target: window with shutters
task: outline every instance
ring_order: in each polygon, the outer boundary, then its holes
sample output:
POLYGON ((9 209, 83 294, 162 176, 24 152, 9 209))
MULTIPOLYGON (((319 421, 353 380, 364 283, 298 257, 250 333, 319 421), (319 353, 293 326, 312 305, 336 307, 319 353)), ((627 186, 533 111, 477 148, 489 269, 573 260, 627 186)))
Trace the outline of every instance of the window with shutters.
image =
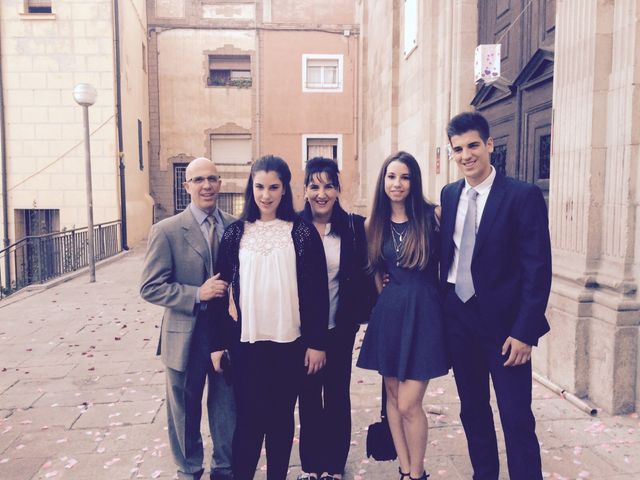
POLYGON ((250 88, 252 85, 251 63, 249 55, 209 55, 209 74, 207 80, 207 85, 213 87, 220 86, 242 88, 250 88))
POLYGON ((302 136, 302 167, 305 168, 307 161, 315 157, 323 157, 335 160, 338 164, 338 169, 342 169, 342 134, 309 134, 302 136))
POLYGON ((26 0, 24 12, 30 14, 52 14, 52 0, 26 0))
POLYGON ((211 158, 217 165, 223 165, 227 164, 234 165, 247 165, 251 164, 252 158, 252 143, 250 134, 210 134, 211 158))

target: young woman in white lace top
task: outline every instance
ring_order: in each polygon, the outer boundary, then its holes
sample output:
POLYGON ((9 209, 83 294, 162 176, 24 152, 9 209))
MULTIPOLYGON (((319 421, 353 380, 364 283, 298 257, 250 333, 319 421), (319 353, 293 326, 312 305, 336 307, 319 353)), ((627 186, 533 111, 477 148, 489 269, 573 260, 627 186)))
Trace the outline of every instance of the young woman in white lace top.
MULTIPOLYGON (((329 306, 327 270, 322 241, 315 227, 296 215, 293 206, 290 184, 291 174, 286 162, 278 157, 268 155, 257 160, 252 167, 245 195, 245 208, 241 220, 229 226, 223 235, 218 256, 218 266, 221 278, 230 283, 235 316, 212 313, 215 328, 212 360, 217 371, 222 371, 221 360, 224 349, 230 352, 237 413, 237 423, 233 446, 233 471, 235 480, 253 479, 264 440, 268 459, 267 479, 284 480, 287 473, 294 432, 294 409, 297 395, 304 375, 314 375, 324 366, 329 306)), ((228 308, 225 301, 217 309, 228 308)))

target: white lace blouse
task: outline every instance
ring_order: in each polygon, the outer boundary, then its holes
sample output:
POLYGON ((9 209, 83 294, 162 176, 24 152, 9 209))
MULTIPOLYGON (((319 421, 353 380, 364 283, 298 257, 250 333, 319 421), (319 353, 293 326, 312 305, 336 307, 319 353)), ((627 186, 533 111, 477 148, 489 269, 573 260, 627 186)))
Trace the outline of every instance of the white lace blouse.
POLYGON ((252 223, 246 221, 239 251, 240 307, 242 314, 242 328, 240 341, 244 342, 271 341, 282 343, 292 342, 301 336, 298 291, 296 271, 296 257, 291 234, 293 223, 277 219, 268 222, 256 221, 252 223))

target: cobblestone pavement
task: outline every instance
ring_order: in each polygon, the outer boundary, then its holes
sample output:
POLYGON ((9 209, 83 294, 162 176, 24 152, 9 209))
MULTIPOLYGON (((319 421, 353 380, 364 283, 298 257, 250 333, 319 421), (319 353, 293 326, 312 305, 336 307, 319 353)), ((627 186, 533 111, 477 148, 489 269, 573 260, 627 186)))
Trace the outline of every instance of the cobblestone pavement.
MULTIPOLYGON (((117 480, 142 478, 171 479, 176 473, 170 457, 166 427, 163 365, 155 355, 162 309, 143 302, 138 295, 137 284, 145 246, 141 246, 98 269, 96 283, 89 284, 87 273, 42 291, 19 293, 0 302, 0 480, 60 479, 117 480)), ((554 479, 585 479, 628 480, 640 478, 640 422, 637 415, 610 416, 603 413, 590 417, 539 384, 534 383, 534 406, 542 449, 544 477, 554 479)), ((431 427, 426 461, 433 479, 471 479, 471 472, 464 436, 458 418, 458 400, 451 375, 432 381, 425 397, 425 406, 441 408, 442 414, 428 414, 431 427)), ((345 478, 360 480, 397 478, 395 463, 368 460, 364 452, 367 426, 378 418, 380 398, 380 379, 375 373, 354 368, 352 384, 353 422, 352 445, 345 478)), ((296 439, 291 459, 290 480, 300 472, 296 439)), ((256 479, 265 479, 263 456, 256 479)), ((501 464, 506 471, 503 447, 501 464)), ((207 451, 211 449, 211 440, 207 437, 207 451)))

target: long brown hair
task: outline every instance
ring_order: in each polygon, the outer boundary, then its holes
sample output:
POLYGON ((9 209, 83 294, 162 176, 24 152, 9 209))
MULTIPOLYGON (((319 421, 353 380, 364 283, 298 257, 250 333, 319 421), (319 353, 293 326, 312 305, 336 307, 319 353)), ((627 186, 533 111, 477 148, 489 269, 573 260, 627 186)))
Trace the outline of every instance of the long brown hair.
POLYGON ((390 201, 385 191, 385 179, 388 167, 391 162, 398 161, 408 166, 410 177, 410 191, 405 201, 405 206, 408 219, 408 224, 404 242, 398 259, 399 265, 405 268, 423 270, 427 267, 430 249, 428 232, 431 227, 427 214, 433 210, 433 206, 424 197, 422 190, 422 181, 420 168, 415 158, 407 152, 401 151, 389 156, 383 163, 378 179, 367 232, 369 256, 369 268, 373 272, 382 270, 384 259, 382 248, 385 236, 385 230, 390 231, 391 213, 390 201))

